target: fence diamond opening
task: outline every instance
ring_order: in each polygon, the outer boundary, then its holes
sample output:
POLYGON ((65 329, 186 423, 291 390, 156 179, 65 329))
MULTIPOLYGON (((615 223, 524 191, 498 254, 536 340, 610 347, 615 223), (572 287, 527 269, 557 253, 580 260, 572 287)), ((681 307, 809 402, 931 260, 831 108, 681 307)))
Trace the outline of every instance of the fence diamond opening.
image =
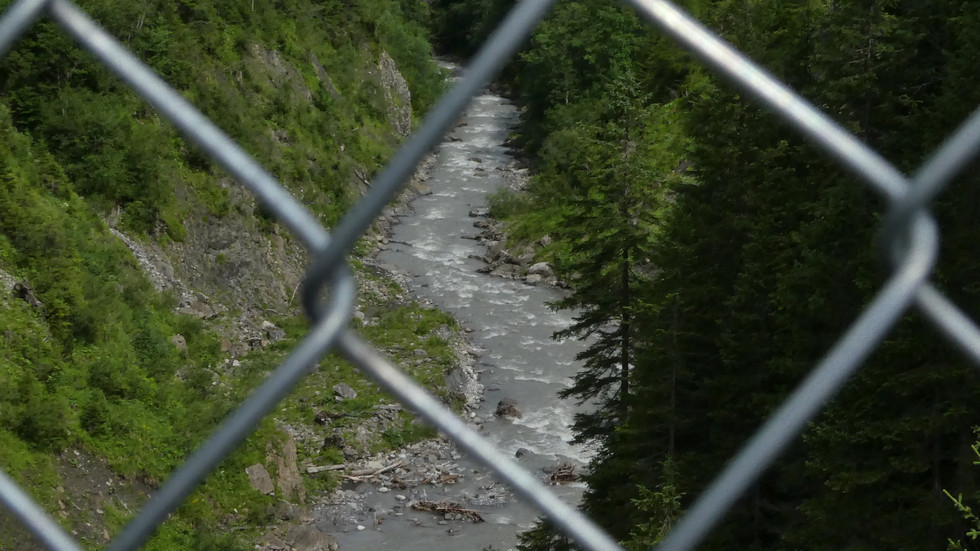
MULTIPOLYGON (((348 328, 356 289, 345 259, 355 242, 409 177, 422 157, 437 144, 471 100, 490 80, 549 10, 553 0, 520 1, 472 61, 464 78, 437 103, 411 138, 393 157, 369 190, 331 233, 318 224, 314 217, 227 136, 69 0, 18 0, 0 17, 0 56, 4 55, 23 32, 42 16, 50 17, 205 152, 246 187, 306 246, 312 259, 304 281, 303 305, 315 324, 305 338, 263 384, 175 471, 108 547, 112 551, 137 549, 185 498, 228 455, 298 382, 308 367, 334 348, 489 468, 587 550, 619 550, 618 544, 586 517, 554 496, 540 481, 497 450, 348 328)), ((890 211, 882 229, 883 245, 895 269, 874 300, 796 390, 744 446, 675 527, 659 548, 672 551, 694 548, 732 504, 856 370, 909 308, 915 305, 969 357, 980 365, 980 329, 928 281, 938 254, 939 230, 928 209, 930 201, 972 158, 980 147, 980 111, 974 113, 910 178, 677 7, 665 0, 624 0, 627 4, 781 117, 890 201, 890 211)), ((80 546, 0 469, 0 502, 42 543, 54 551, 80 550, 80 546)))

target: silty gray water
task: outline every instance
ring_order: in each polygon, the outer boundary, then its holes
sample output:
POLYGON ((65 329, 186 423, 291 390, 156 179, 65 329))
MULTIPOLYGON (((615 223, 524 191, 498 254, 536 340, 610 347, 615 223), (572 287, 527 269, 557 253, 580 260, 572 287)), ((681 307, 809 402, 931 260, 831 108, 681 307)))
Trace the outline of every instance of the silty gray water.
MULTIPOLYGON (((588 461, 588 450, 569 444, 575 404, 557 398, 556 393, 567 386, 579 366, 573 357, 583 348, 578 341, 553 341, 552 334, 572 323, 568 312, 553 312, 546 304, 559 297, 557 290, 499 278, 476 272, 484 264, 470 256, 486 254, 485 246, 471 238, 478 232, 469 211, 486 204, 486 195, 504 184, 503 169, 513 161, 503 143, 517 119, 516 108, 500 96, 485 94, 476 98, 454 133, 458 139, 441 144, 427 182, 432 194, 418 197, 413 204, 414 214, 402 218, 395 228, 390 245, 378 259, 411 276, 414 292, 431 300, 438 307, 453 314, 464 326, 472 329, 471 340, 483 351, 479 365, 486 398, 477 414, 485 421, 480 431, 503 452, 512 457, 520 447, 532 452, 520 460, 527 468, 544 476, 540 469, 571 459, 581 466, 588 461), (523 417, 512 420, 494 417, 495 405, 504 397, 516 401, 523 417)), ((431 501, 448 499, 483 512, 486 523, 472 524, 465 520, 446 521, 430 513, 407 510, 399 516, 386 515, 382 524, 371 523, 362 530, 338 534, 342 549, 393 549, 433 551, 441 549, 509 549, 516 545, 517 533, 530 527, 538 513, 513 498, 503 505, 490 505, 477 499, 496 484, 483 467, 464 457, 466 477, 458 484, 424 490, 431 501)), ((380 511, 392 509, 396 495, 392 492, 370 496, 368 504, 380 511)), ((583 488, 580 483, 552 487, 572 504, 580 499, 583 488)), ((371 492, 370 486, 358 490, 371 492)))

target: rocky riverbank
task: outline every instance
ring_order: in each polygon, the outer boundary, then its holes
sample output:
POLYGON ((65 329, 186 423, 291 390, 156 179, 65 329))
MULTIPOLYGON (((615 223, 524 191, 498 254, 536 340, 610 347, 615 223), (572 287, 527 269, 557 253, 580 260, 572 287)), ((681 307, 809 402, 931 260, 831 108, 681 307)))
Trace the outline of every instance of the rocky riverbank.
MULTIPOLYGON (((549 245, 551 241, 550 237, 546 236, 534 242, 517 244, 510 243, 506 232, 501 222, 491 217, 489 207, 480 207, 469 211, 469 216, 477 219, 473 224, 474 228, 481 230, 474 238, 486 246, 486 253, 472 257, 486 264, 477 271, 505 279, 521 280, 528 285, 547 285, 555 287, 563 287, 562 282, 555 276, 552 266, 546 262, 535 262, 534 260, 540 248, 549 245)), ((499 169, 507 187, 516 192, 524 192, 528 178, 528 169, 520 160, 516 160, 499 169)))
MULTIPOLYGON (((549 265, 535 266, 533 249, 507 251, 505 237, 487 216, 485 195, 504 185, 520 190, 528 173, 501 144, 516 116, 516 109, 498 96, 481 95, 437 153, 433 169, 410 185, 415 203, 406 200, 388 208, 369 240, 379 256, 362 261, 363 295, 396 294, 382 299, 437 306, 459 318, 461 331, 445 327, 419 335, 419 343, 431 337, 447 338, 453 352, 446 383, 451 393, 462 398, 458 413, 500 450, 511 455, 544 480, 559 484, 569 481, 588 461, 589 451, 569 444, 570 424, 576 409, 554 398, 575 371, 576 342, 556 343, 550 335, 571 322, 567 315, 551 311, 546 304, 555 298, 549 265), (399 281, 398 290, 385 281, 399 281), (474 221, 481 234, 473 231, 474 221)), ((383 452, 367 453, 359 446, 344 447, 343 462, 303 466, 311 476, 328 475, 342 481, 336 492, 318 496, 308 511, 310 523, 320 532, 329 532, 344 549, 398 548, 407 551, 426 551, 461 548, 514 548, 518 533, 530 526, 537 512, 511 495, 483 466, 462 455, 451 442, 438 438, 383 452)), ((381 351, 409 372, 434 360, 412 346, 381 351)), ((378 304, 362 304, 354 316, 369 331, 377 316, 378 304)), ((573 503, 580 497, 581 484, 556 486, 557 495, 573 503)), ((386 412, 376 410, 371 417, 383 416, 386 412)), ((385 431, 382 424, 369 431, 385 431)))
MULTIPOLYGON (((430 514, 413 509, 446 486, 458 483, 467 473, 457 461, 461 457, 453 443, 441 437, 418 442, 393 451, 374 453, 366 452, 380 435, 395 426, 403 406, 397 403, 379 405, 344 438, 338 432, 327 437, 331 445, 343 450, 344 463, 329 465, 298 465, 305 476, 338 476, 342 482, 335 491, 314 497, 310 506, 283 503, 271 513, 282 522, 268 531, 255 546, 260 551, 313 551, 338 549, 339 545, 331 534, 362 530, 382 523, 385 519, 414 513, 413 521, 420 526, 430 514), (376 501, 383 496, 390 499, 390 506, 379 506, 376 501)), ((429 192, 425 182, 433 160, 431 156, 424 161, 402 195, 380 215, 366 240, 371 250, 361 261, 365 268, 357 273, 359 297, 370 297, 372 303, 381 302, 391 306, 413 303, 432 308, 432 302, 409 291, 411 275, 377 261, 376 254, 388 245, 393 227, 400 217, 411 213, 411 200, 429 192)), ((453 358, 452 369, 444 374, 446 392, 462 404, 461 414, 477 431, 484 422, 475 412, 484 398, 476 366, 480 351, 467 340, 465 331, 454 331, 444 325, 434 335, 448 342, 453 358)), ((300 440, 323 439, 314 426, 284 428, 294 438, 300 440)), ((370 307, 361 298, 353 316, 364 327, 378 322, 366 312, 370 307)), ((501 502, 507 493, 501 490, 487 492, 483 499, 488 503, 501 502)), ((448 523, 465 519, 444 513, 433 522, 448 523)), ((425 350, 415 350, 415 362, 426 362, 425 350)), ((315 423, 326 425, 329 420, 314 419, 315 423)))

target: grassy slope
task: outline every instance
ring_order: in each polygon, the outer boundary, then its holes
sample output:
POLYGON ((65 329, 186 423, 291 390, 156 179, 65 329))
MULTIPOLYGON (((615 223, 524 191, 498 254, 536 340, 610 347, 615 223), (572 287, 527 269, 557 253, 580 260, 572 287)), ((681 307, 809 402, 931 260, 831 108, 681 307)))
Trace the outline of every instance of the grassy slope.
MULTIPOLYGON (((232 366, 223 355, 220 337, 199 319, 174 313, 175 297, 155 292, 128 249, 110 233, 102 218, 112 211, 121 213, 120 225, 129 232, 164 243, 184 239, 183 219, 204 203, 208 215, 220 220, 230 207, 226 191, 216 184, 219 176, 200 153, 182 141, 154 112, 47 24, 36 26, 0 65, 0 133, 7 147, 0 151, 0 269, 13 280, 28 282, 41 307, 2 293, 0 300, 0 464, 89 545, 102 543, 103 532, 117 530, 142 498, 285 356, 306 330, 301 318, 276 319, 288 337, 232 366), (92 457, 109 469, 127 496, 103 501, 95 513, 66 477, 92 457), (181 351, 169 339, 177 333, 185 337, 188 349, 181 351)), ((429 60, 416 3, 378 0, 357 3, 294 1, 279 2, 276 9, 239 2, 122 2, 99 0, 83 6, 269 168, 327 224, 335 222, 356 195, 354 171, 373 172, 396 143, 386 119, 383 93, 372 74, 381 49, 390 51, 411 85, 416 113, 428 107, 438 91, 438 74, 429 60)), ((284 436, 269 418, 164 526, 149 548, 238 548, 268 520, 267 507, 277 498, 260 496, 248 486, 243 467, 263 460, 284 436)), ((339 359, 328 358, 276 415, 285 422, 308 422, 317 408, 340 412, 339 430, 356 422, 385 397, 339 359), (361 393, 357 400, 337 404, 324 388, 345 380, 361 393)), ((414 374, 425 383, 437 386, 450 359, 447 343, 432 332, 451 319, 413 304, 390 306, 377 304, 377 324, 364 331, 384 349, 426 348, 433 359, 414 374)), ((420 434, 407 417, 377 445, 396 444, 420 434)), ((21 547, 23 541, 0 514, 0 549, 21 547)), ((338 449, 300 449, 300 460, 336 461, 338 449)), ((335 483, 326 477, 310 482, 312 491, 335 483)))

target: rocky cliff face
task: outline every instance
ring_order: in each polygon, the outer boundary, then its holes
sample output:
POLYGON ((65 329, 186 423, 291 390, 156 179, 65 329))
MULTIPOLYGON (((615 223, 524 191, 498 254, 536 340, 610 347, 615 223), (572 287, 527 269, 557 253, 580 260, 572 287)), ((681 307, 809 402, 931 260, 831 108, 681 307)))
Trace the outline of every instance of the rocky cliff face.
MULTIPOLYGON (((112 232, 130 249, 158 291, 173 292, 178 298, 177 311, 207 320, 222 332, 227 342, 225 349, 233 358, 245 354, 264 339, 261 325, 268 317, 300 314, 298 292, 308 260, 305 251, 282 225, 263 223, 256 201, 246 190, 230 178, 220 176, 215 184, 226 191, 230 205, 224 216, 213 216, 204 206, 188 201, 188 214, 183 221, 188 235, 181 241, 151 239, 141 240, 124 233, 113 218, 107 220, 112 232)), ((376 67, 369 67, 366 72, 384 92, 384 103, 387 119, 391 126, 391 141, 397 141, 409 135, 412 127, 411 93, 394 60, 383 50, 376 67)), ((313 98, 300 70, 286 61, 275 51, 254 44, 249 49, 250 56, 246 64, 253 73, 265 74, 269 85, 289 90, 291 101, 310 103, 313 98)), ((330 94, 340 95, 320 61, 314 55, 309 59, 321 86, 330 94)), ((368 175, 366 167, 357 167, 349 186, 363 192, 368 175)), ((286 131, 275 131, 273 139, 287 149, 292 139, 286 131)), ((411 194, 425 186, 423 168, 408 187, 411 194)), ((380 233, 390 224, 396 210, 388 209, 380 222, 380 233)), ((377 231, 372 231, 370 239, 384 239, 377 231)))
POLYGON ((395 62, 389 55, 387 51, 382 51, 379 62, 380 82, 385 94, 385 98, 388 105, 387 118, 396 134, 406 138, 411 132, 412 118, 411 95, 407 82, 398 70, 395 62))

